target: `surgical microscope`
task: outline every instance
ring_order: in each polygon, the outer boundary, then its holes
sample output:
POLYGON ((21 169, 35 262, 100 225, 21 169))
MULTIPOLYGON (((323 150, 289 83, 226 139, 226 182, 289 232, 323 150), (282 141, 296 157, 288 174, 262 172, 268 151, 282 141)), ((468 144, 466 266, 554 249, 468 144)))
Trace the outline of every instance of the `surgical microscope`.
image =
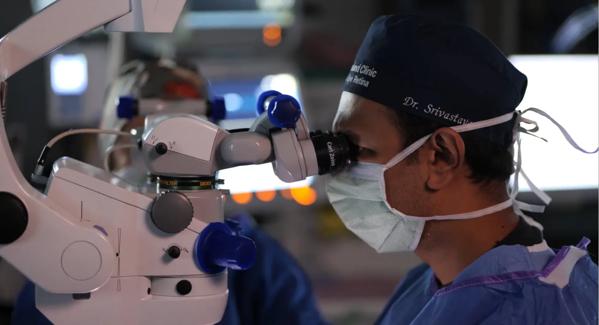
MULTIPOLYGON (((3 117, 0 125, 0 255, 36 284, 36 307, 55 324, 213 324, 219 322, 225 310, 228 295, 226 269, 242 270, 251 266, 256 255, 254 242, 238 234, 235 225, 224 221, 224 206, 228 193, 225 180, 218 179, 217 171, 236 166, 271 162, 277 176, 288 183, 310 176, 332 172, 349 164, 355 154, 354 147, 345 135, 310 131, 297 101, 289 96, 271 91, 261 95, 257 104, 259 116, 248 130, 229 131, 197 116, 184 114, 146 118, 143 134, 137 143, 155 185, 154 191, 140 190, 107 171, 69 157, 62 157, 54 162, 49 175, 42 175, 47 149, 42 153, 34 177, 47 179, 44 191, 40 192, 27 182, 16 164, 7 139, 3 117)), ((32 62, 90 30, 103 26, 107 31, 172 32, 186 0, 58 0, 0 39, 0 107, 6 113, 7 79, 32 62)))

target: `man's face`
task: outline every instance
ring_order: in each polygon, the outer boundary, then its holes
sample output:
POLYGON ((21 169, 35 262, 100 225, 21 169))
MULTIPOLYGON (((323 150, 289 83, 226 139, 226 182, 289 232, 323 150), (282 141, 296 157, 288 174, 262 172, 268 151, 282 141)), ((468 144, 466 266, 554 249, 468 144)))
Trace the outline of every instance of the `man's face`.
MULTIPOLYGON (((378 103, 348 92, 343 92, 333 124, 333 131, 346 133, 359 148, 358 161, 363 162, 385 164, 405 147, 404 139, 397 128, 396 117, 392 110, 378 103)), ((387 197, 391 206, 405 213, 412 215, 427 215, 425 183, 425 168, 416 160, 406 159, 385 172, 385 178, 387 197)))

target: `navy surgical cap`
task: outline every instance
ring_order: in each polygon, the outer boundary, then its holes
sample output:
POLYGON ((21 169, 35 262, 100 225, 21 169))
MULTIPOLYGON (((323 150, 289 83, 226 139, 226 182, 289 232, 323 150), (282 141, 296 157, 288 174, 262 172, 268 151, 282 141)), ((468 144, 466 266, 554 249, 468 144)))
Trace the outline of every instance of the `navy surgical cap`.
MULTIPOLYGON (((516 69, 493 43, 471 28, 462 25, 439 22, 416 16, 396 15, 379 17, 372 23, 359 50, 345 82, 344 90, 356 94, 394 109, 401 110, 451 126, 493 118, 514 111, 523 98, 527 84, 527 77, 516 69)), ((507 123, 504 128, 510 131, 513 123, 507 123)))

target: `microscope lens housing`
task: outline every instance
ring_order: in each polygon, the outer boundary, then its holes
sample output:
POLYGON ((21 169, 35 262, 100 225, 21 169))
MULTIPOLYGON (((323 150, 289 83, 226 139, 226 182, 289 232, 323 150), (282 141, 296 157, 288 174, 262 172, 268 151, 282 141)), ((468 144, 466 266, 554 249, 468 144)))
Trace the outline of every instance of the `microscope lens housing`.
POLYGON ((310 138, 314 146, 318 165, 318 171, 319 175, 330 173, 342 170, 356 160, 357 156, 357 148, 350 140, 348 136, 342 133, 338 133, 315 131, 310 134, 310 138))

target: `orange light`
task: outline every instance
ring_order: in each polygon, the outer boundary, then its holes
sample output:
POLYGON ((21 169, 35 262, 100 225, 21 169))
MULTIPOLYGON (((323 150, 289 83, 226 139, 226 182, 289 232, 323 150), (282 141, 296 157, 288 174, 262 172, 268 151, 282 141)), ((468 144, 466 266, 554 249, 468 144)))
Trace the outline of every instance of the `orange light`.
POLYGON ((169 81, 164 85, 162 90, 166 97, 170 99, 193 98, 200 99, 201 95, 196 87, 192 84, 185 82, 169 81))
POLYGON ((256 192, 256 196, 260 201, 265 202, 270 202, 274 200, 276 196, 276 191, 263 191, 261 192, 256 192))
POLYGON ((317 194, 315 190, 313 188, 309 187, 303 187, 299 188, 292 188, 291 190, 291 194, 296 203, 297 203, 304 206, 308 206, 314 204, 317 198, 317 194))
POLYGON ((288 200, 292 200, 293 198, 290 190, 289 189, 285 189, 280 191, 282 197, 288 200))
POLYGON ((237 203, 237 204, 244 205, 250 203, 252 200, 252 193, 240 193, 236 194, 233 194, 232 197, 233 201, 237 203))
POLYGON ((280 43, 282 39, 282 29, 280 25, 276 24, 268 24, 264 26, 263 31, 263 40, 264 44, 270 47, 274 47, 280 44, 280 43))

